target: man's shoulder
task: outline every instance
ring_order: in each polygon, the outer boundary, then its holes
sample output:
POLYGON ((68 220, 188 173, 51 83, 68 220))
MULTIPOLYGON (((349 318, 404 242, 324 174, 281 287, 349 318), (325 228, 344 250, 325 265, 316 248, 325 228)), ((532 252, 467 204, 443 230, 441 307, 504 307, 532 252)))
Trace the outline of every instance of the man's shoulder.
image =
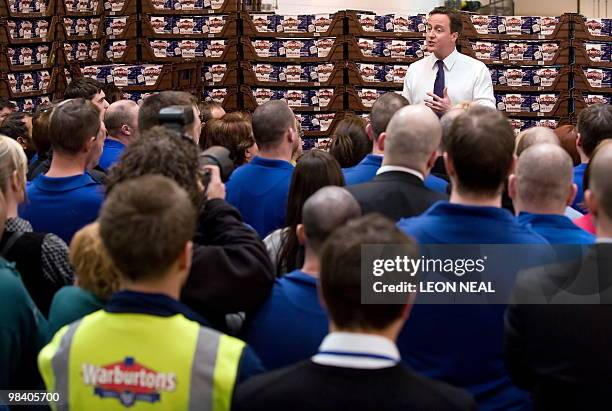
POLYGON ((449 410, 476 410, 476 405, 472 396, 467 392, 444 382, 435 380, 412 372, 405 368, 403 370, 405 375, 404 384, 419 395, 419 405, 424 409, 449 410))
POLYGON ((457 53, 457 62, 464 64, 480 69, 484 68, 488 70, 487 66, 481 61, 477 59, 462 53, 458 52, 457 53))

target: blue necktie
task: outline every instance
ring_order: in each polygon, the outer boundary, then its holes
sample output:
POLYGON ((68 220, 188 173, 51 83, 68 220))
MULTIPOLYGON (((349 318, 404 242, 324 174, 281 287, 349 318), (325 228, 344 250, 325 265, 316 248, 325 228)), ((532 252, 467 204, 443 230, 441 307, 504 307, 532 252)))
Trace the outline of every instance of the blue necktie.
POLYGON ((436 78, 434 83, 434 87, 433 91, 436 96, 442 97, 444 96, 445 80, 444 68, 444 64, 443 60, 438 60, 436 63, 438 67, 436 78))

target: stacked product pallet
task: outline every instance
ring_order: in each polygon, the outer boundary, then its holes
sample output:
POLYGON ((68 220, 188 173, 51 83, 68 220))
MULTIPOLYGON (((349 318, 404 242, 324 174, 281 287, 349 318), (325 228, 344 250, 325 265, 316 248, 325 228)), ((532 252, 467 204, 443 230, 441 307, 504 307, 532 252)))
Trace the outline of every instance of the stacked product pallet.
POLYGON ((576 114, 589 105, 600 103, 607 104, 612 104, 612 19, 606 19, 586 18, 576 15, 574 26, 573 44, 575 52, 575 59, 572 68, 574 79, 574 87, 572 91, 576 114))
POLYGON ((56 91, 61 93, 62 86, 62 78, 58 68, 58 61, 63 57, 55 35, 55 27, 57 23, 54 0, 0 0, 0 96, 7 98, 14 102, 20 111, 33 111, 37 106, 42 105, 52 100, 56 91))
POLYGON ((427 55, 425 44, 426 16, 422 15, 411 16, 398 14, 388 15, 380 15, 347 11, 348 39, 348 84, 347 82, 349 108, 365 116, 370 111, 373 104, 380 95, 390 91, 402 92, 403 82, 409 65, 427 55))
POLYGON ((285 100, 297 115, 304 133, 304 148, 325 148, 335 124, 344 116, 345 79, 344 72, 345 67, 344 12, 334 14, 302 15, 250 14, 242 12, 243 36, 240 40, 243 60, 240 65, 242 80, 241 91, 245 109, 252 110, 258 105, 270 100, 285 100))
POLYGON ((572 109, 571 98, 570 53, 571 15, 564 15, 560 17, 490 16, 464 14, 464 30, 460 45, 461 52, 484 62, 490 68, 498 110, 508 115, 516 132, 535 126, 543 126, 554 127, 569 122, 572 109))

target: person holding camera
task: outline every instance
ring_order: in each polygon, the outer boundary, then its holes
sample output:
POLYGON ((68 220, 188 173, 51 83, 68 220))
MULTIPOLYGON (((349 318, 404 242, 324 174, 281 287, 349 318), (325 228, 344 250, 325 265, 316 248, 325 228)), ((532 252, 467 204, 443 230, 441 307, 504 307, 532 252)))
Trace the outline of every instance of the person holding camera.
MULTIPOLYGON (((238 211, 225 201, 225 185, 222 181, 220 167, 214 166, 201 167, 197 144, 188 137, 175 130, 177 123, 169 123, 170 127, 156 126, 142 133, 140 138, 126 148, 120 160, 110 171, 107 183, 107 194, 111 193, 118 183, 147 174, 159 174, 170 178, 187 191, 192 202, 199 212, 194 244, 193 261, 188 279, 182 291, 181 300, 204 317, 216 328, 225 329, 225 314, 254 309, 264 302, 272 286, 274 277, 272 264, 267 254, 265 247, 255 232, 245 225, 238 211)), ((177 113, 182 111, 178 108, 171 108, 177 113)))

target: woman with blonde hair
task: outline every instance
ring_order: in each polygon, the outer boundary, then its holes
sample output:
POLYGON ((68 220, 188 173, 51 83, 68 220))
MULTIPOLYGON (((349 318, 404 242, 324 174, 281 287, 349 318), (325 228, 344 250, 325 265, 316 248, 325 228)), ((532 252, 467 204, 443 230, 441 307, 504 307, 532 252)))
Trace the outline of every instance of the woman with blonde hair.
POLYGON ((50 332, 54 333, 64 326, 102 308, 106 302, 120 287, 119 273, 103 245, 99 233, 99 226, 97 222, 84 227, 76 233, 71 242, 70 249, 70 260, 75 270, 76 277, 74 286, 64 287, 56 294, 51 305, 49 317, 49 324, 50 332))
POLYGON ((7 208, 7 218, 5 230, 0 240, 0 254, 7 260, 15 263, 25 285, 33 300, 43 314, 47 316, 50 304, 55 292, 65 285, 72 283, 73 270, 68 260, 68 248, 64 241, 54 234, 48 233, 34 233, 31 224, 27 221, 18 217, 18 205, 25 201, 25 194, 27 166, 27 157, 19 142, 0 134, 0 188, 5 197, 7 208))

